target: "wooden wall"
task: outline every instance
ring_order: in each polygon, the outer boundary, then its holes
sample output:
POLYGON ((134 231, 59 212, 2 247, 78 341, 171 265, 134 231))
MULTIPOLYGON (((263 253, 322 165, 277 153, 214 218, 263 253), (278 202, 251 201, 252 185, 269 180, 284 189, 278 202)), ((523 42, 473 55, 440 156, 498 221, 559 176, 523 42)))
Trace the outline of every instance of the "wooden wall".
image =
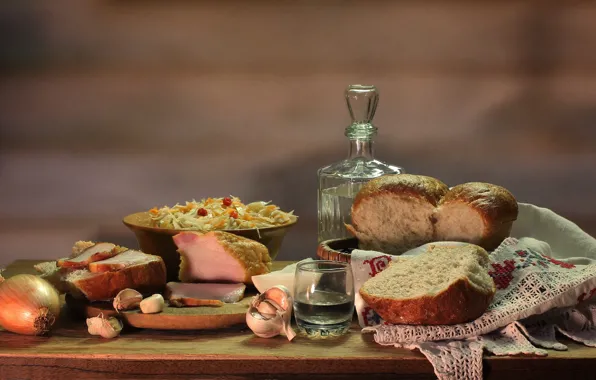
POLYGON ((450 184, 474 180, 492 181, 509 187, 519 200, 549 207, 595 232, 596 218, 596 4, 590 3, 491 1, 312 1, 278 2, 261 0, 233 1, 54 0, 50 1, 9 1, 0 3, 0 239, 1 243, 0 266, 18 258, 58 257, 65 254, 75 239, 107 239, 132 246, 135 240, 119 220, 127 213, 194 198, 234 194, 246 200, 269 199, 287 209, 295 209, 302 220, 289 236, 279 259, 295 259, 313 255, 316 244, 316 168, 343 157, 347 149, 343 131, 349 120, 342 90, 350 83, 376 84, 382 93, 376 118, 379 131, 376 156, 414 172, 437 176, 450 184))

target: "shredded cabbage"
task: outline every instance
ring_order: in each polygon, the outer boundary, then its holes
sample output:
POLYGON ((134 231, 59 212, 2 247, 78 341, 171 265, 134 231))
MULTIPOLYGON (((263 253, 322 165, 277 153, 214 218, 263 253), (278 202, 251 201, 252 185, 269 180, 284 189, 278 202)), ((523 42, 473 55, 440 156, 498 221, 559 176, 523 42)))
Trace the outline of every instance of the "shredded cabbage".
POLYGON ((185 230, 196 230, 206 232, 216 230, 252 229, 281 226, 295 221, 298 217, 291 212, 284 212, 279 207, 268 202, 258 201, 244 205, 238 197, 231 196, 227 198, 212 198, 188 201, 184 205, 178 204, 172 207, 152 208, 150 212, 153 225, 162 228, 185 230), (224 199, 230 204, 229 206, 225 204, 224 199))

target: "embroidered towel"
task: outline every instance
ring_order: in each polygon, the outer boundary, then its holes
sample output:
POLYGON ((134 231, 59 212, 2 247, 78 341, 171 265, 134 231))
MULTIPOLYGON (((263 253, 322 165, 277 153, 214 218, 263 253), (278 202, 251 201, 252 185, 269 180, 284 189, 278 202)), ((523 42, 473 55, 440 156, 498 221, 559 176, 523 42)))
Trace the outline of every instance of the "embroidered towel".
MULTIPOLYGON (((376 343, 420 350, 432 363, 439 378, 444 379, 459 378, 459 374, 465 373, 468 379, 482 378, 481 365, 482 347, 498 355, 526 353, 546 356, 546 351, 538 348, 565 349, 554 337, 556 330, 584 344, 596 346, 595 308, 589 304, 589 300, 596 292, 596 240, 581 230, 578 226, 549 210, 527 204, 520 204, 519 218, 514 224, 511 238, 506 239, 491 255, 490 273, 497 287, 497 294, 486 312, 476 320, 468 323, 450 326, 416 326, 387 324, 356 294, 356 307, 360 324, 365 332, 373 332, 376 343), (574 308, 579 302, 589 306, 574 308)), ((391 256, 379 252, 355 250, 352 254, 352 266, 357 290, 368 278, 381 272, 391 260, 391 256)), ((411 256, 427 248, 423 246, 404 254, 411 256)))

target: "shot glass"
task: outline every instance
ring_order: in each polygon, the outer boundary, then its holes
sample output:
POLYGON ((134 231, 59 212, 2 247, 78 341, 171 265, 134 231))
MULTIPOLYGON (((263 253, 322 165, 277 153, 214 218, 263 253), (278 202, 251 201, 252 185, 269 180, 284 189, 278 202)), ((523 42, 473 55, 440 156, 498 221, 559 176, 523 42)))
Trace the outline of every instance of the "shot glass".
POLYGON ((297 326, 300 333, 312 338, 339 336, 345 334, 350 328, 354 310, 354 288, 353 277, 350 264, 341 262, 325 260, 318 260, 298 264, 295 271, 294 288, 294 314, 297 326))

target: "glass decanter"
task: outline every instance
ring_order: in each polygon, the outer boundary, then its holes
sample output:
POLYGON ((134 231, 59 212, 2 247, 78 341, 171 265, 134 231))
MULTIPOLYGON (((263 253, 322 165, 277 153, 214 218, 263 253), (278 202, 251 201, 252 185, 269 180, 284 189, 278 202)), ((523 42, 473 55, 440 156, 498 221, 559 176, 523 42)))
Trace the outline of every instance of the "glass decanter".
POLYGON ((364 183, 372 179, 383 175, 403 173, 403 169, 375 159, 373 153, 373 140, 377 133, 377 129, 372 123, 379 98, 378 92, 375 86, 359 85, 350 85, 344 92, 352 122, 345 130, 345 135, 349 141, 349 153, 347 158, 322 168, 318 170, 318 242, 326 240, 351 236, 344 225, 351 223, 351 207, 354 198, 364 183))

